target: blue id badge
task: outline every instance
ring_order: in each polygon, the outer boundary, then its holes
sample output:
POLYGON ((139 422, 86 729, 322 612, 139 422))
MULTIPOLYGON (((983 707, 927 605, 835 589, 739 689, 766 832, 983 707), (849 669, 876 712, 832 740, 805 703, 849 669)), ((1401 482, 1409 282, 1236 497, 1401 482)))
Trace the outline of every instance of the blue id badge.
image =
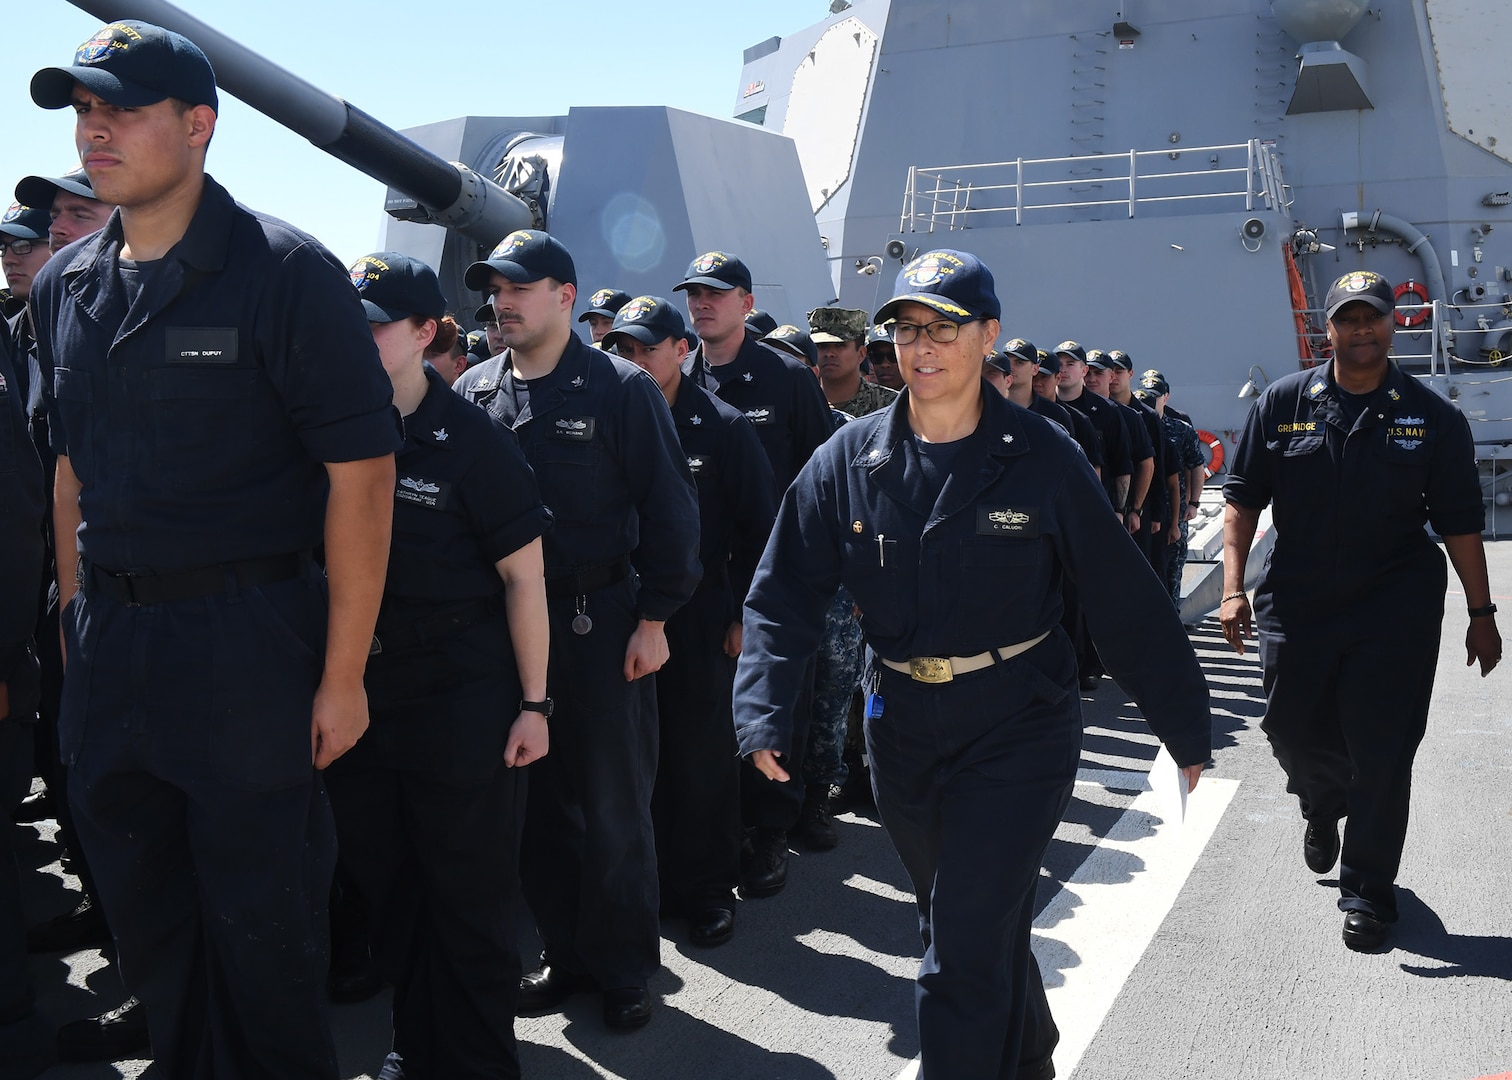
POLYGON ((865 703, 864 719, 874 721, 880 719, 883 714, 885 702, 880 693, 874 692, 867 695, 865 703))

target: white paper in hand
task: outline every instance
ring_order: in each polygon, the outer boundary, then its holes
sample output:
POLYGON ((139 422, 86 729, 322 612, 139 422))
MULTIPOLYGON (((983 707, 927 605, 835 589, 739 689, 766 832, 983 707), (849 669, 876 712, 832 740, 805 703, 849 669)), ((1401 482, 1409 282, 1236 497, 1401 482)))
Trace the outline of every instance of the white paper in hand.
POLYGON ((1164 745, 1162 745, 1152 765, 1149 775, 1149 783, 1156 800, 1157 810, 1164 821, 1177 824, 1184 822, 1187 796, 1187 780, 1164 745))

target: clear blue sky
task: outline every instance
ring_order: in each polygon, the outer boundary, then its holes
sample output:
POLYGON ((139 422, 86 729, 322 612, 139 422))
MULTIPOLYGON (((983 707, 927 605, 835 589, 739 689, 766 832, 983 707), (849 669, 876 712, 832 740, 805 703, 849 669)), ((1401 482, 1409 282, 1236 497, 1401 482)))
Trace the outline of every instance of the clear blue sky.
MULTIPOLYGON (((401 128, 462 115, 560 115, 573 106, 665 104, 727 118, 735 112, 743 50, 754 43, 813 24, 828 16, 828 0, 763 0, 758 4, 657 0, 644 5, 592 0, 538 3, 431 0, 178 0, 179 7, 331 94, 344 98, 392 127, 401 128)), ((347 263, 378 245, 383 187, 224 94, 216 138, 207 167, 241 202, 285 219, 323 239, 347 263)), ((104 22, 62 0, 4 0, 5 61, 0 67, 0 114, 5 148, 0 171, 0 208, 9 203, 15 180, 30 173, 55 175, 76 163, 70 112, 45 112, 32 104, 26 86, 37 67, 70 64, 75 49, 104 22)))

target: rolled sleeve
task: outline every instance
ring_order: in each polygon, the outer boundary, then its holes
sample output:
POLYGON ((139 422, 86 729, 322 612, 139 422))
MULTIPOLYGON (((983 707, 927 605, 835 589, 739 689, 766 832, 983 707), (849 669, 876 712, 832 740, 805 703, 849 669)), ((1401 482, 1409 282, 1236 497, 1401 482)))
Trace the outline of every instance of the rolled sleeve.
POLYGON ((1438 444, 1425 493, 1430 524, 1440 536, 1479 534, 1485 529, 1485 512, 1473 440, 1466 418, 1456 411, 1451 411, 1438 444))
POLYGON ((1268 390, 1251 408, 1238 442, 1227 480, 1223 486, 1224 500, 1249 509, 1261 510, 1270 504, 1273 490, 1271 452, 1265 437, 1266 426, 1264 405, 1269 402, 1268 390))

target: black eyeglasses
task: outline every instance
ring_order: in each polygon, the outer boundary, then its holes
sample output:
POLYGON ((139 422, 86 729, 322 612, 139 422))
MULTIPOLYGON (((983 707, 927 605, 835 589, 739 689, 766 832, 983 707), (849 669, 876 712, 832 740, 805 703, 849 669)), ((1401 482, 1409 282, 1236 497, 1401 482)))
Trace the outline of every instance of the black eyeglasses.
POLYGON ((953 342, 958 337, 962 324, 946 319, 942 319, 923 325, 898 321, 893 324, 892 335, 894 343, 900 345, 907 345, 915 342, 921 331, 927 334, 930 340, 942 344, 953 342))
POLYGON ((27 256, 41 242, 24 239, 0 239, 0 257, 8 252, 12 252, 18 256, 27 256))

